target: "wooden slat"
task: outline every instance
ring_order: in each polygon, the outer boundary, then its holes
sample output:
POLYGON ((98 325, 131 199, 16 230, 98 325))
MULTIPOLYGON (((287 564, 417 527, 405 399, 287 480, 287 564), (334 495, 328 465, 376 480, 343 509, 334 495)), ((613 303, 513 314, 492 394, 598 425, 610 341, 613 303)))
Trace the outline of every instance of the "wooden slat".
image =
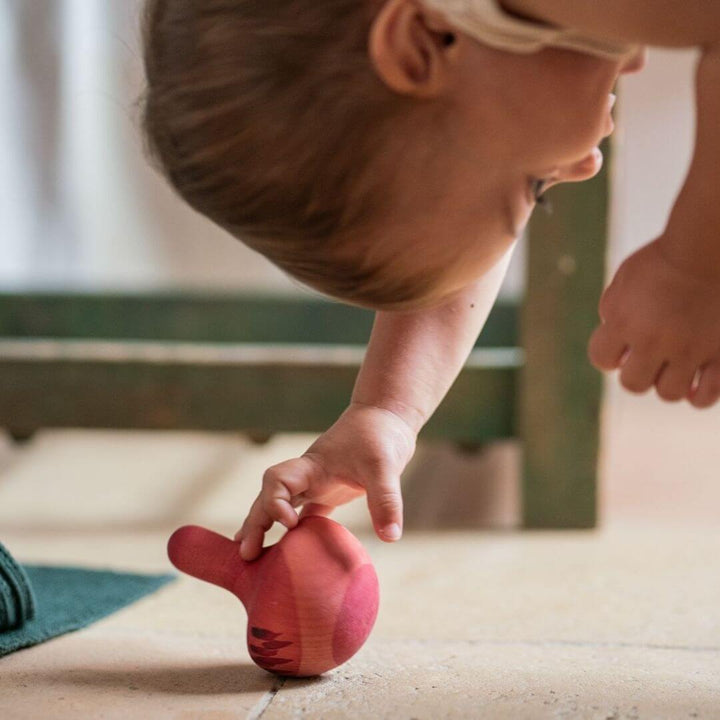
MULTIPOLYGON (((163 343, 78 342, 38 340, 0 342, 0 423, 18 435, 43 427, 81 427, 234 430, 260 435, 282 432, 321 432, 331 425, 347 405, 364 351, 363 347, 254 346, 163 343)), ((466 368, 424 432, 425 436, 473 443, 515 435, 514 421, 515 383, 523 353, 513 349, 483 350, 474 350, 466 368)))
MULTIPOLYGON (((92 361, 112 363, 141 362, 152 364, 172 362, 179 364, 199 365, 244 364, 268 364, 291 367, 301 365, 349 366, 359 369, 366 352, 365 346, 353 345, 234 344, 221 344, 131 341, 79 341, 36 338, 29 340, 8 340, 0 338, 0 362, 11 360, 33 362, 58 361, 92 361)), ((517 348, 479 348, 472 351, 464 369, 487 369, 499 367, 521 367, 525 353, 517 348)))
MULTIPOLYGON (((30 338, 34 337, 131 339, 200 342, 222 342, 324 344, 365 344, 369 337, 373 319, 373 312, 324 300, 299 296, 261 296, 229 293, 171 292, 156 291, 140 293, 0 293, 0 337, 30 338)), ((500 303, 494 309, 478 342, 481 347, 507 347, 517 345, 517 309, 512 303, 500 303)))

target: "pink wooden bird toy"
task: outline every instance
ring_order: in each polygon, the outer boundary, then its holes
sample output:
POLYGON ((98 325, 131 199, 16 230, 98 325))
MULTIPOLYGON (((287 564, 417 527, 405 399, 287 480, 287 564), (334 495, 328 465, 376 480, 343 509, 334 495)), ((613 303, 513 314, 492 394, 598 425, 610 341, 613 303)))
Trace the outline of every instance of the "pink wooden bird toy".
POLYGON ((172 563, 183 572, 227 589, 238 597, 245 607, 248 616, 247 643, 252 660, 262 668, 275 674, 301 677, 318 675, 342 664, 358 651, 368 637, 376 619, 379 597, 378 580, 369 556, 358 540, 343 526, 325 517, 309 516, 304 518, 276 544, 266 548, 258 559, 250 563, 240 559, 238 543, 209 530, 195 526, 182 527, 173 534, 168 543, 168 554, 172 563))

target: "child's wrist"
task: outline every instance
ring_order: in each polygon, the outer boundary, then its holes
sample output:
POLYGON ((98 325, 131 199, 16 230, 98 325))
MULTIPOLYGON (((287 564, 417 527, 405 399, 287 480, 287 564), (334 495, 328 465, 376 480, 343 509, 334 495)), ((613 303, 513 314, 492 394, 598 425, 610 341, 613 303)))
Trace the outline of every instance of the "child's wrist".
POLYGON ((369 401, 359 397, 353 397, 348 408, 349 411, 377 411, 395 418, 404 428, 407 434, 415 439, 427 420, 427 418, 419 409, 401 402, 392 400, 374 401, 369 401))
POLYGON ((678 269, 698 279, 713 281, 720 281, 720 205, 715 194, 702 179, 702 174, 697 172, 690 174, 672 210, 666 227, 662 235, 656 241, 659 249, 668 262, 678 269))
POLYGON ((716 282, 720 280, 720 204, 717 197, 717 188, 720 181, 720 133, 718 133, 717 118, 720 111, 720 44, 705 49, 698 66, 696 95, 697 105, 696 145, 688 174, 670 215, 666 230, 658 240, 658 245, 667 261, 679 270, 701 280, 716 282))
POLYGON ((706 233, 699 229, 694 231, 690 225, 680 222, 670 224, 664 234, 656 241, 660 254, 674 268, 690 277, 700 281, 720 282, 720 229, 717 237, 708 239, 706 233))

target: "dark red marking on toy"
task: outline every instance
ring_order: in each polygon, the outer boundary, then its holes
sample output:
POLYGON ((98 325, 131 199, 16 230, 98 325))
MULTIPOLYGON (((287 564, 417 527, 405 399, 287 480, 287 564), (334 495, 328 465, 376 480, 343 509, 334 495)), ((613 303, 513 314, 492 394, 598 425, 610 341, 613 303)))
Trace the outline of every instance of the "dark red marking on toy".
POLYGON ((280 633, 274 633, 269 630, 261 628, 253 627, 252 626, 251 631, 252 636, 261 639, 265 639, 272 640, 280 635, 280 633))
POLYGON ((264 648, 269 649, 281 649, 288 646, 292 645, 292 642, 286 641, 267 641, 262 644, 264 648))
POLYGON ((253 645, 248 646, 250 652, 255 655, 266 657, 276 656, 279 651, 253 645))

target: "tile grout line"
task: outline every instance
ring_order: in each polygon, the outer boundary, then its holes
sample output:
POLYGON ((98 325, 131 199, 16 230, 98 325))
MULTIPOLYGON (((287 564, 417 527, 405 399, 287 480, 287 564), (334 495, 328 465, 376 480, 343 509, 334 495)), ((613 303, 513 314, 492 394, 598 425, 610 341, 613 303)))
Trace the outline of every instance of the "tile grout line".
POLYGON ((246 719, 247 720, 260 720, 269 706, 285 683, 287 678, 277 677, 274 682, 270 690, 266 692, 258 702, 251 710, 246 719))
POLYGON ((669 645, 646 643, 637 643, 605 641, 594 642, 590 641, 582 641, 544 640, 530 641, 517 640, 513 641, 472 639, 444 640, 438 640, 430 638, 396 638, 385 641, 390 643, 417 644, 464 644, 474 646, 519 646, 542 647, 550 646, 555 647, 618 648, 632 649, 680 651, 708 653, 720 653, 720 646, 695 646, 669 645))

